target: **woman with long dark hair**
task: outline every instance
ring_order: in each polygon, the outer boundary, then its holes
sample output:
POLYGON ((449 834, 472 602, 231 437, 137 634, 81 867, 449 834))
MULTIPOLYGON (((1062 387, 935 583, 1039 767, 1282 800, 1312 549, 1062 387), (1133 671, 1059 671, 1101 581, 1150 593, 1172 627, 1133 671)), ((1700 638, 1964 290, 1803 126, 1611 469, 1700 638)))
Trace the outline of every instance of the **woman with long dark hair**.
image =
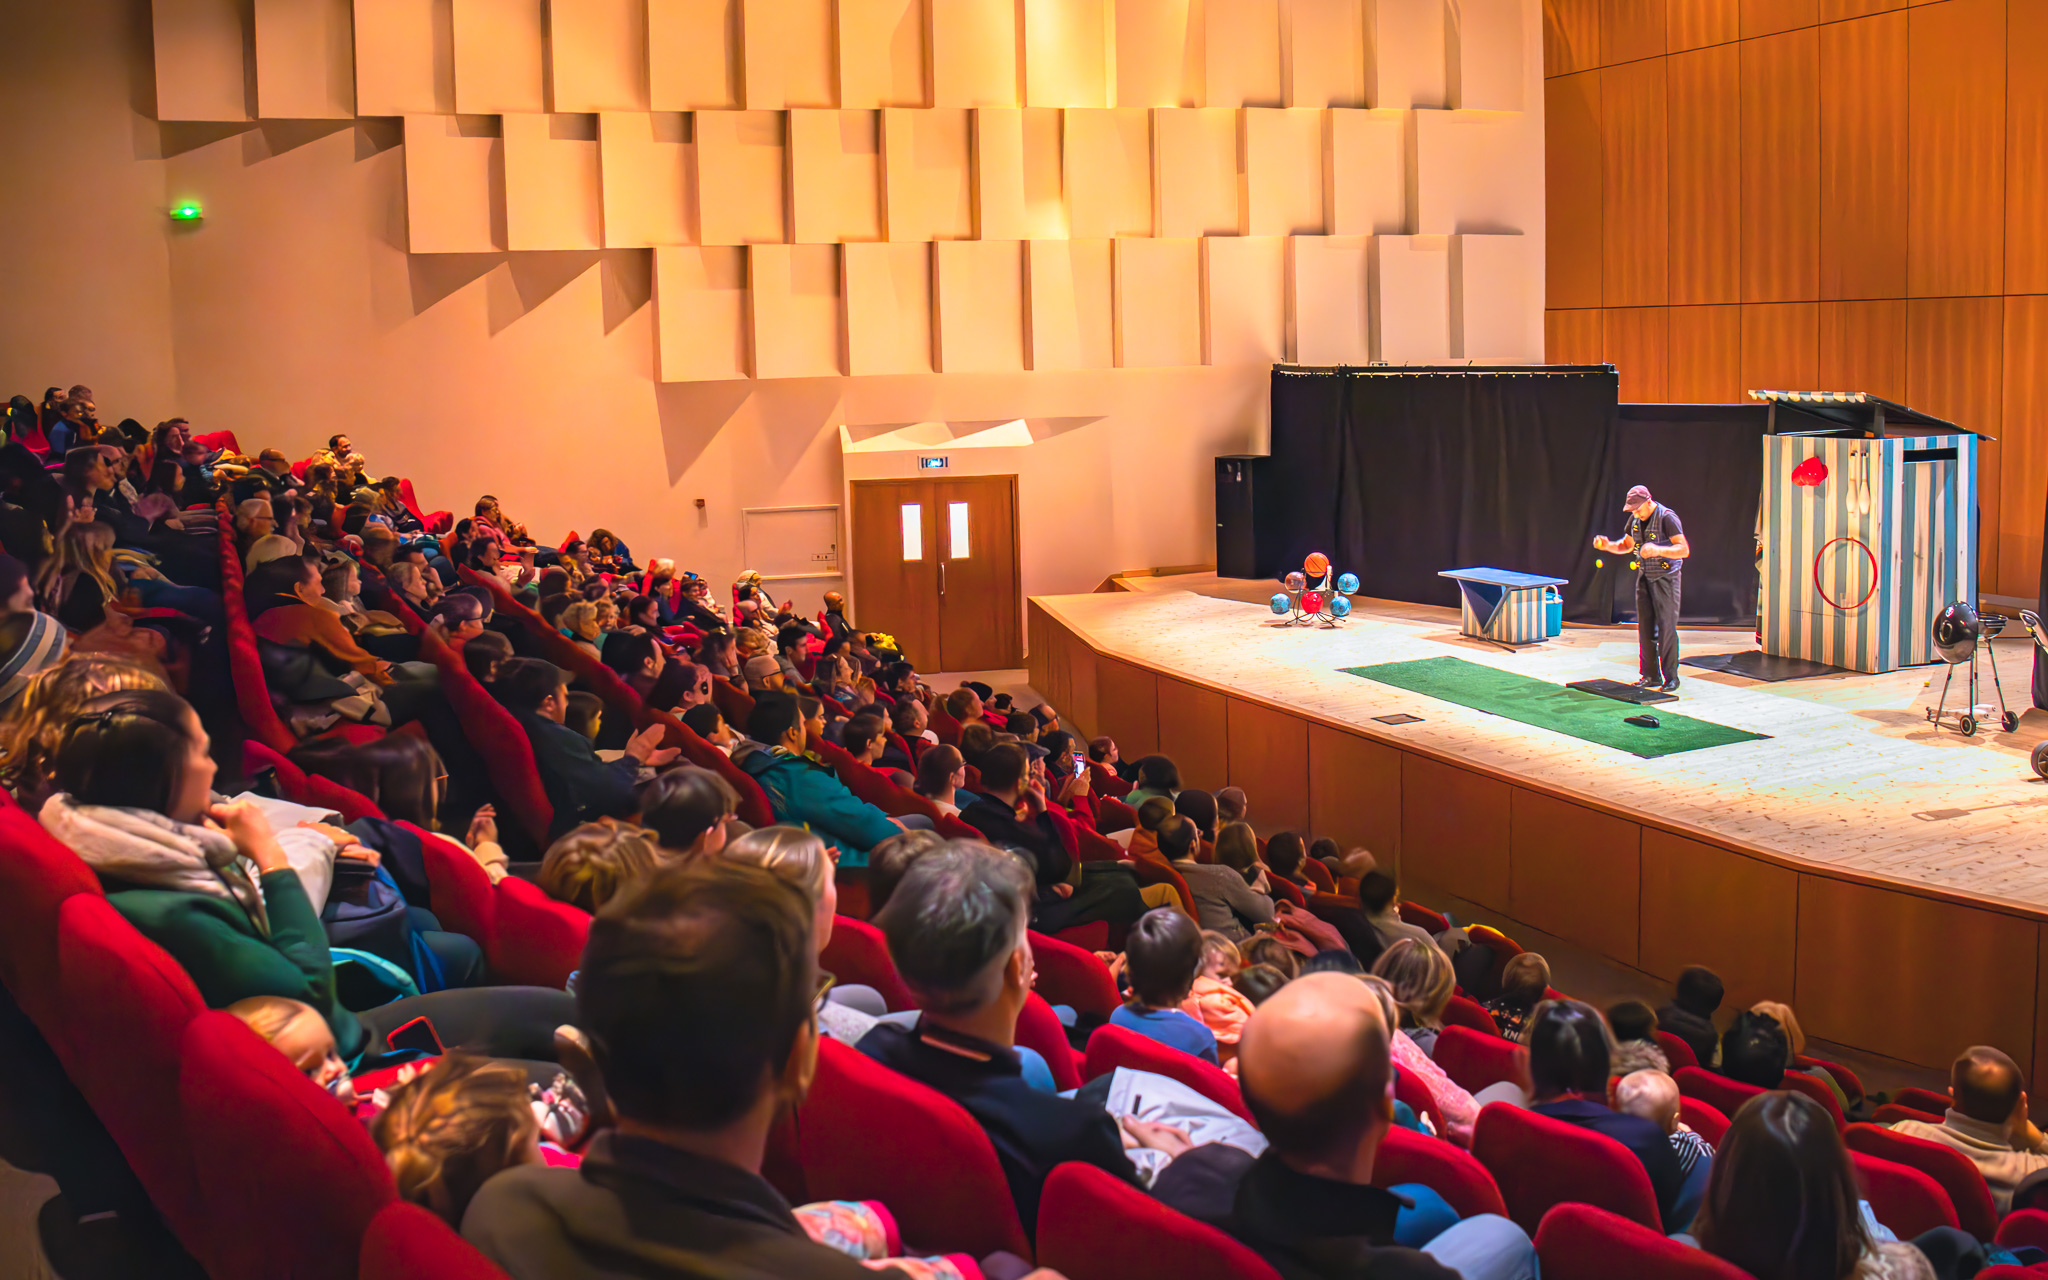
POLYGON ((1653 1188, 1667 1233, 1685 1229, 1697 1202, 1686 1203, 1687 1179, 1665 1133, 1654 1121, 1615 1111, 1606 1102, 1612 1052, 1610 1033, 1598 1012, 1583 1002, 1572 1000, 1545 1001, 1532 1013, 1525 1032, 1532 1089, 1529 1110, 1611 1138, 1629 1149, 1643 1165, 1653 1188))

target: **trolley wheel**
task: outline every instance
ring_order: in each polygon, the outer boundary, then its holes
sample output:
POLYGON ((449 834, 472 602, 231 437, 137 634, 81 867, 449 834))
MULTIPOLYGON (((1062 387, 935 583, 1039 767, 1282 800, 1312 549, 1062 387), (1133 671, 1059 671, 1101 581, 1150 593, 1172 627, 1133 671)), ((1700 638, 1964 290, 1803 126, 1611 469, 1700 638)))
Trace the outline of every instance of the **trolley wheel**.
POLYGON ((2003 730, 2009 733, 2017 730, 2020 718, 2018 713, 2008 711, 2003 714, 2001 721, 2003 730))
POLYGON ((1960 718, 1959 726, 1961 733, 1965 736, 1974 736, 1977 729, 1977 722, 1973 716, 1966 715, 1960 718))
POLYGON ((1927 707, 1923 709, 1926 720, 1931 723, 1937 721, 1937 713, 1935 708, 1931 707, 1927 707))
POLYGON ((2043 741, 2035 746, 2031 754, 2031 765, 2037 775, 2048 780, 2048 741, 2043 741))

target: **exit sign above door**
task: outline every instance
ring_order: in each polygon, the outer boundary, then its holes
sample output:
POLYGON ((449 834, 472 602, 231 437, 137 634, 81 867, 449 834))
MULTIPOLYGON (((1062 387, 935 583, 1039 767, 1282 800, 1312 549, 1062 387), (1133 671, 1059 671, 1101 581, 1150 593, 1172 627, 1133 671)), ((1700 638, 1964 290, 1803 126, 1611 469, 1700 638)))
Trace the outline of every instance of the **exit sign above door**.
POLYGON ((918 469, 946 469, 949 465, 949 458, 945 456, 920 456, 917 460, 918 469))

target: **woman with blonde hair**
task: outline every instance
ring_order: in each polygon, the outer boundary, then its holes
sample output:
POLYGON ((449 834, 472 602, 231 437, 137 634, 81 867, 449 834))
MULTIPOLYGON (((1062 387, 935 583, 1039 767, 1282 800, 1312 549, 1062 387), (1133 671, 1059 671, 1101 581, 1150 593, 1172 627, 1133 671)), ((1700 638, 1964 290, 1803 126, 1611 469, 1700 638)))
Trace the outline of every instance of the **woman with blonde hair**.
POLYGON ((640 828, 593 821, 578 826, 557 839, 548 849, 537 876, 537 885, 551 897, 594 914, 616 895, 652 875, 662 858, 653 841, 640 828))
POLYGON ((598 643, 602 633, 598 606, 592 602, 579 600, 571 603, 562 611, 559 631, 578 648, 593 658, 601 658, 601 650, 598 643))
POLYGON ((66 732, 83 707, 106 694, 134 690, 170 691, 170 685, 157 670, 112 654, 76 654, 34 678, 14 709, 4 742, 0 744, 0 782, 33 814, 53 791, 56 753, 66 732))
POLYGON ((1436 945, 1403 937, 1385 950, 1372 967, 1372 973, 1389 981, 1401 1010, 1400 1027, 1424 1052, 1432 1055, 1436 1038, 1443 1028, 1443 1015, 1457 983, 1449 960, 1436 945))
POLYGON ((35 580, 38 607, 74 631, 89 631, 106 620, 107 606, 119 599, 120 587, 113 570, 114 531, 110 525, 95 522, 68 525, 56 539, 53 551, 37 568, 35 580))
POLYGON ((526 1071, 512 1064, 453 1053, 389 1092, 389 1105, 372 1121, 371 1136, 385 1155, 401 1198, 426 1208, 458 1227, 474 1194, 491 1176, 516 1165, 541 1163, 540 1128, 526 1071))
MULTIPOLYGON (((757 829, 728 842, 717 855, 722 860, 760 867, 802 891, 813 906, 813 951, 820 956, 831 939, 838 900, 833 850, 816 834, 800 827, 778 825, 757 829)), ((834 986, 819 1009, 820 1029, 846 1045, 856 1044, 888 1009, 879 993, 869 986, 834 986)))

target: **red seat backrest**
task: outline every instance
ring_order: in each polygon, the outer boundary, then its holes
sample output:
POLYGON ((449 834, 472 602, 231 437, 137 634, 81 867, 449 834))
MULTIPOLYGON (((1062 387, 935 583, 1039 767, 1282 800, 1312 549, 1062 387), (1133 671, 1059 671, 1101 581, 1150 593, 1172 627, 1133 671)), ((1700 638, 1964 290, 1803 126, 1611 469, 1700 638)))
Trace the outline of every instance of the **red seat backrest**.
POLYGON ((738 817, 752 827, 774 825, 772 806, 757 781, 742 770, 718 747, 700 737, 672 713, 649 709, 645 713, 649 722, 661 723, 668 732, 663 740, 664 746, 676 746, 690 763, 717 773, 733 787, 739 798, 738 817))
POLYGON ((1542 1273, 1549 1280, 1747 1280, 1751 1280, 1749 1272, 1700 1249, 1671 1240, 1658 1231, 1592 1205, 1571 1203, 1561 1204, 1545 1216, 1534 1238, 1542 1273))
POLYGON ((1680 1118, 1682 1122, 1699 1134, 1710 1144, 1718 1148, 1730 1124, 1729 1117, 1713 1105, 1697 1098, 1680 1096, 1680 1118))
POLYGON ((1450 920, 1440 913, 1414 902, 1402 901, 1399 907, 1399 914, 1403 922, 1423 928, 1432 935, 1446 931, 1450 926, 1450 920))
POLYGON ((1447 1025, 1438 1036, 1431 1056, 1452 1080, 1469 1092, 1475 1093, 1493 1084, 1508 1081, 1528 1088, 1528 1053, 1526 1048, 1494 1034, 1490 1035, 1464 1026, 1447 1025))
POLYGON ((1046 1061, 1058 1090, 1078 1089, 1085 1081, 1081 1073, 1081 1062, 1067 1038, 1064 1026, 1050 1005, 1037 992, 1030 992, 1015 1025, 1015 1044, 1035 1051, 1046 1061))
POLYGON ((840 746, 813 735, 809 742, 810 749, 831 768, 839 780, 853 795, 889 815, 897 817, 915 814, 924 816, 936 823, 940 812, 929 799, 897 785, 869 766, 855 759, 840 746))
POLYGON ((892 1013, 919 1008, 897 970, 889 953, 886 940, 879 928, 850 916, 834 916, 832 934, 820 954, 820 966, 841 982, 871 986, 880 994, 892 1013))
POLYGON ((1700 1065, 1690 1045, 1681 1038, 1658 1029, 1654 1034, 1656 1042, 1664 1054, 1671 1068, 1674 1072, 1683 1067, 1696 1067, 1700 1065))
POLYGON ((1724 1115, 1731 1117, 1751 1098, 1761 1094, 1764 1090, 1697 1067, 1675 1069, 1673 1075, 1682 1095, 1697 1098, 1712 1105, 1724 1115))
POLYGON ((408 823, 398 824, 420 839, 432 911, 446 929, 468 936, 482 947, 488 960, 497 950, 497 898, 487 872, 470 854, 440 836, 408 823))
POLYGON ((1475 1126, 1472 1153, 1495 1178, 1514 1221, 1533 1234, 1550 1208, 1564 1202, 1581 1202, 1608 1209, 1654 1230, 1661 1230, 1658 1201, 1643 1165, 1632 1152, 1612 1138, 1505 1103, 1491 1103, 1482 1109, 1475 1126))
POLYGON ((1854 1150, 1850 1154, 1858 1182, 1877 1219, 1902 1239, 1910 1239, 1938 1226, 1959 1227, 1957 1215, 1948 1193, 1930 1175, 1916 1168, 1854 1150))
POLYGON ((346 824, 369 816, 380 818, 385 816, 377 805, 362 794, 324 777, 308 774, 286 756, 250 738, 243 743, 244 770, 251 775, 266 767, 273 769, 284 798, 309 807, 330 809, 338 813, 346 824))
POLYGON ((1256 1121, 1244 1101, 1236 1079, 1206 1061, 1119 1026, 1106 1023, 1096 1028, 1088 1040, 1084 1073, 1088 1080, 1111 1072, 1120 1066, 1167 1076, 1177 1080, 1228 1109, 1256 1127, 1256 1121))
POLYGON ((1082 820, 1082 815, 1074 814, 1071 826, 1076 835, 1079 859, 1084 862, 1115 862, 1125 860, 1128 856, 1127 851, 1121 846, 1100 834, 1082 820))
POLYGON ((1845 1129, 1847 1122, 1839 1103, 1830 1089, 1826 1085, 1810 1076, 1789 1070, 1783 1078, 1783 1086, 1788 1091, 1803 1094, 1821 1105, 1829 1115, 1838 1131, 1845 1129))
POLYGON ((1444 1133, 1444 1123, 1441 1110, 1431 1089, 1418 1073, 1396 1069, 1394 1079, 1396 1100, 1407 1104, 1418 1116, 1429 1115, 1437 1133, 1444 1133))
POLYGON ((1911 1136, 1870 1124, 1850 1124, 1843 1136, 1849 1149, 1916 1168, 1932 1177, 1947 1194, 1955 1210, 1960 1228, 1982 1240, 1995 1236, 1999 1215, 1980 1169, 1959 1151, 1940 1143, 1911 1136))
MULTIPOLYGON (((1120 798, 1110 795, 1098 794, 1096 799, 1097 829, 1102 835, 1109 835, 1120 831, 1136 829, 1137 823, 1137 812, 1120 798)), ((1098 765, 1094 767, 1104 773, 1109 772, 1098 765)))
POLYGON ((1385 1187, 1414 1183, 1424 1184, 1441 1195, 1462 1218, 1488 1213, 1507 1217, 1507 1208, 1494 1177, 1474 1156, 1447 1141, 1401 1127, 1391 1127, 1383 1139, 1374 1166, 1374 1185, 1385 1187))
POLYGON ((1801 1069, 1820 1068, 1827 1072, 1850 1100, 1851 1105, 1864 1096, 1864 1090, 1859 1078, 1850 1069, 1833 1062, 1804 1055, 1795 1055, 1792 1061, 1793 1066, 1801 1069))
POLYGON ((735 732, 744 733, 753 707, 753 699, 747 692, 736 685, 727 677, 714 675, 712 683, 713 701, 725 721, 735 732))
POLYGON ((201 1013, 186 1026, 180 1046, 179 1092, 198 1196, 222 1222, 208 1264, 215 1280, 269 1280, 281 1276, 353 1280, 361 1241, 374 1216, 396 1196, 384 1159, 360 1121, 236 1018, 220 1010, 201 1013))
POLYGON ((1037 974, 1036 990, 1050 1003, 1067 1005, 1088 1018, 1107 1019, 1122 1002, 1116 984, 1107 966, 1093 953, 1033 930, 1029 935, 1037 974))
POLYGON ((218 517, 222 568, 222 598, 231 681, 238 709, 251 736, 281 753, 295 747, 297 740, 275 710, 270 698, 252 624, 247 614, 243 592, 244 578, 239 554, 236 549, 231 517, 226 513, 225 498, 218 517))
POLYGON ((1943 1117, 1951 1105, 1951 1098, 1945 1093, 1918 1087, 1903 1087, 1891 1095, 1891 1102, 1943 1117))
POLYGON ((948 839, 962 839, 980 842, 985 840, 984 834, 963 821, 956 814, 943 814, 935 824, 936 831, 948 839))
POLYGON ((932 702, 928 712, 928 726, 942 744, 957 747, 960 741, 961 724, 946 711, 942 700, 932 702))
POLYGON ((235 434, 231 429, 213 432, 195 434, 191 436, 191 440, 210 450, 224 449, 232 453, 241 454, 242 452, 235 434))
POLYGON ((417 1280, 427 1276, 435 1280, 510 1280, 498 1267, 436 1215, 415 1204, 394 1200, 372 1218, 362 1240, 357 1274, 360 1280, 417 1280))
POLYGON ((1914 1120, 1930 1124, 1939 1125, 1944 1121, 1944 1115, 1920 1111, 1913 1108, 1892 1103, 1888 1103, 1877 1107, 1871 1114, 1870 1122, 1883 1126, 1889 1126, 1903 1120, 1914 1120))
POLYGON ((548 848, 555 812, 541 779, 528 735, 515 717, 473 678, 459 654, 430 631, 421 636, 420 657, 439 668, 441 691, 462 724, 466 736, 487 765, 504 813, 515 821, 539 850, 548 848))
POLYGON ((1334 893, 1337 887, 1334 876, 1322 862, 1312 858, 1305 858, 1302 864, 1302 870, 1306 878, 1317 887, 1320 893, 1334 893))
POLYGON ((579 968, 591 925, 591 916, 577 907, 552 899, 533 883, 510 875, 496 884, 496 950, 490 959, 495 982, 563 989, 570 973, 579 968))
POLYGON ((1298 886, 1275 874, 1268 877, 1268 883, 1276 904, 1284 901, 1302 909, 1306 910, 1306 901, 1298 886))
POLYGON ((2001 1221, 1995 1242, 2010 1249, 2029 1246, 2048 1250, 2048 1212, 2035 1208, 2016 1208, 2001 1221))
POLYGON ((1000 1249, 1028 1258, 1031 1253, 995 1151, 979 1124, 956 1102, 830 1039, 822 1039, 812 1088, 797 1113, 797 1136, 806 1194, 811 1199, 874 1199, 886 1205, 899 1224, 902 1238, 935 1252, 963 1252, 979 1257, 1000 1249))
POLYGON ((62 1010, 54 995, 59 957, 57 929, 59 907, 69 897, 80 894, 104 896, 96 875, 76 854, 50 836, 37 820, 0 789, 0 979, 30 1017, 47 1026, 62 1010))
POLYGON ((1176 1212, 1132 1185, 1090 1165, 1070 1162, 1055 1168, 1044 1185, 1038 1224, 1039 1262, 1072 1280, 1129 1280, 1130 1276, 1173 1277, 1177 1280, 1279 1280, 1279 1273, 1249 1248, 1221 1230, 1176 1212))
POLYGON ((1499 1028, 1491 1014, 1479 1003, 1468 998, 1454 994, 1445 1009, 1443 1019, 1446 1026, 1465 1027, 1485 1035, 1500 1036, 1499 1028))

